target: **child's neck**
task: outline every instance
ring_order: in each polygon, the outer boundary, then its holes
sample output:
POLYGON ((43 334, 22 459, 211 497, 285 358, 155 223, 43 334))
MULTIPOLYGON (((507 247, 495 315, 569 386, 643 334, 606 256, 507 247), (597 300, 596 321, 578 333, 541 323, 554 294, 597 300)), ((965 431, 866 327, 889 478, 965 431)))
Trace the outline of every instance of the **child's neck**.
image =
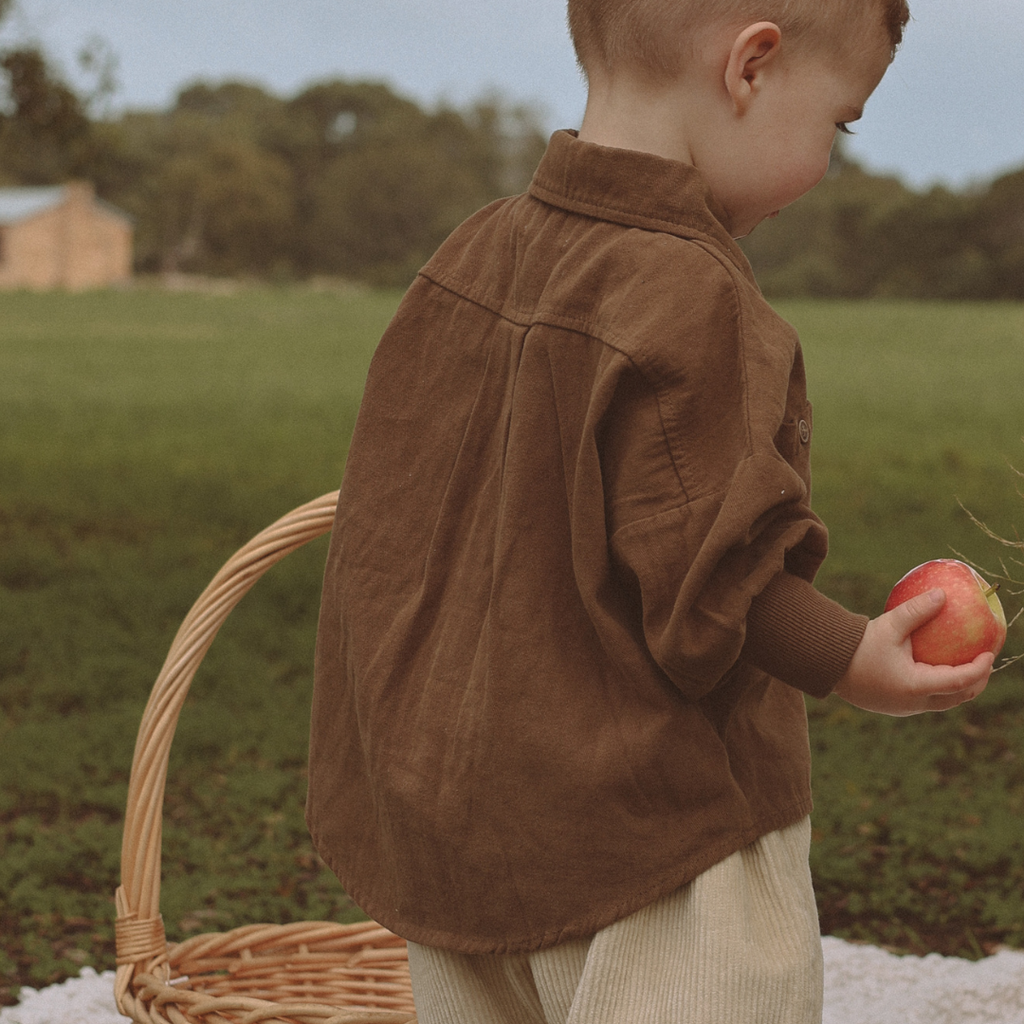
POLYGON ((587 106, 579 134, 580 140, 610 147, 645 152, 689 164, 693 163, 688 112, 692 107, 688 89, 684 83, 655 87, 624 76, 611 81, 592 80, 589 88, 587 106))

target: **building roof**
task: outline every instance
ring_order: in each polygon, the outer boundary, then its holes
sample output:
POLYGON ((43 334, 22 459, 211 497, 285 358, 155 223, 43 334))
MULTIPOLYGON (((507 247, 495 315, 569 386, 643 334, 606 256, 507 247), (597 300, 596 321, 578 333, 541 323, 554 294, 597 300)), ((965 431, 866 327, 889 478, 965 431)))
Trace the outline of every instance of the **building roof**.
POLYGON ((0 225, 10 225, 29 218, 60 204, 65 199, 65 189, 60 185, 50 187, 22 187, 0 188, 0 225))
POLYGON ((135 223, 130 215, 106 202, 94 197, 91 185, 83 183, 78 185, 0 188, 0 226, 13 225, 60 205, 67 200, 72 189, 85 188, 94 206, 131 224, 135 223))

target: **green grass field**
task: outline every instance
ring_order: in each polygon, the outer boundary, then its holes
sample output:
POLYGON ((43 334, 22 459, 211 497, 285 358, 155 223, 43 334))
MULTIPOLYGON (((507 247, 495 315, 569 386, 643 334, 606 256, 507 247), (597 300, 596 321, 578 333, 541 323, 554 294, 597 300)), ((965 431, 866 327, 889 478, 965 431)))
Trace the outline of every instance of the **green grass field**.
MULTIPOLYGON (((264 289, 223 296, 136 291, 76 296, 0 295, 0 1001, 11 1002, 20 984, 49 984, 86 965, 113 965, 112 921, 127 773, 141 710, 178 622, 224 558, 280 513, 338 485, 368 360, 398 295, 264 289)), ((833 533, 833 552, 820 578, 824 590, 859 611, 877 614, 894 579, 918 562, 956 552, 995 569, 1007 553, 972 525, 960 503, 1004 535, 1024 521, 1024 506, 1011 465, 1024 466, 1024 306, 800 303, 780 307, 802 332, 815 410, 815 498, 833 533)), ((1001 673, 978 703, 950 714, 896 721, 860 714, 835 699, 809 705, 816 759, 815 870, 824 930, 911 950, 980 955, 1002 942, 1024 947, 1024 678, 1018 664, 1001 673)), ((347 918, 357 912, 312 852, 301 818, 312 651, 325 539, 272 569, 229 620, 198 675, 175 737, 165 813, 163 913, 170 938, 264 920, 347 918)), ((1012 630, 1009 654, 1023 649, 1024 622, 1012 630)))

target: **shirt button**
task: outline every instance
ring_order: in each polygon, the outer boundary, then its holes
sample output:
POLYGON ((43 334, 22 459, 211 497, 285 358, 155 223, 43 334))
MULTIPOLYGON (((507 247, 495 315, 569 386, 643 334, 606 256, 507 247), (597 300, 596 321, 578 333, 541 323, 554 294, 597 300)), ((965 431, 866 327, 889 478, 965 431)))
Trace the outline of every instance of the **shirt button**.
POLYGON ((801 443, 806 444, 809 442, 811 432, 810 427, 806 420, 800 419, 798 426, 798 430, 801 443))

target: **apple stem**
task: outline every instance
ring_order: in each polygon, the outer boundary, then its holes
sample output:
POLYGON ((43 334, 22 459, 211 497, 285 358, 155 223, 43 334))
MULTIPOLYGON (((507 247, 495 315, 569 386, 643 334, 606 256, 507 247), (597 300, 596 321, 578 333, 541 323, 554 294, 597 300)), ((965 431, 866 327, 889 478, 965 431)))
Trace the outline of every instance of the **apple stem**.
POLYGON ((995 584, 984 591, 984 595, 986 598, 998 592, 1000 588, 1000 584, 995 584))

